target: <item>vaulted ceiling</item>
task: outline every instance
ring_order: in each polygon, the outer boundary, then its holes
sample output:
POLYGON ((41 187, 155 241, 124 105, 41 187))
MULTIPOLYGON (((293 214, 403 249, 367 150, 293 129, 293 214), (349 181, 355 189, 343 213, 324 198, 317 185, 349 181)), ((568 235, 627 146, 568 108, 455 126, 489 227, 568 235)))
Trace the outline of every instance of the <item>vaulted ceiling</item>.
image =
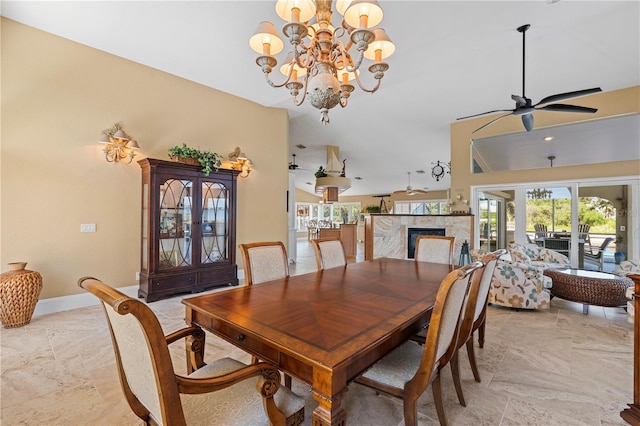
MULTIPOLYGON (((516 28, 524 24, 532 24, 527 34, 527 95, 535 103, 547 95, 595 87, 608 91, 640 85, 640 1, 402 1, 380 1, 385 13, 382 25, 396 45, 396 53, 386 60, 390 65, 378 92, 370 95, 356 88, 346 108, 337 107, 330 111, 331 124, 322 127, 317 110, 309 105, 294 106, 286 89, 275 89, 266 84, 247 41, 262 20, 271 20, 279 29, 283 23, 274 11, 274 1, 2 1, 2 16, 154 68, 272 107, 288 108, 290 120, 290 152, 297 154, 296 186, 313 193, 313 172, 326 161, 326 145, 339 145, 341 157, 347 159, 347 177, 361 176, 344 195, 386 193, 407 187, 407 171, 426 170, 425 174, 412 174, 413 188, 445 189, 450 186, 449 176, 437 183, 429 174, 433 161, 449 161, 449 126, 456 118, 489 110, 514 108, 510 94, 521 94, 522 40, 516 28)), ((582 150, 588 153, 589 135, 578 130, 571 138, 580 140, 582 150)), ((532 144, 525 132, 518 134, 518 150, 532 144)), ((509 157, 510 144, 504 142, 502 152, 509 157)), ((372 86, 373 78, 364 74, 365 83, 372 86)), ((564 102, 581 105, 580 98, 564 102)), ((338 14, 334 12, 334 24, 338 24, 338 14)))

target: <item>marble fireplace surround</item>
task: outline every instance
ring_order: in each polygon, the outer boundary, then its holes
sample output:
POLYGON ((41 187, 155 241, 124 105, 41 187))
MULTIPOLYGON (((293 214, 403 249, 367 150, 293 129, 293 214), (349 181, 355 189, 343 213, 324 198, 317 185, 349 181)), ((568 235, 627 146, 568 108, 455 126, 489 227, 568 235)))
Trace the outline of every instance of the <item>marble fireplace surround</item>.
POLYGON ((444 228, 447 236, 456 236, 455 242, 454 261, 459 259, 462 243, 466 240, 473 248, 473 215, 398 215, 373 214, 365 217, 365 260, 382 257, 386 257, 402 259, 407 259, 408 228, 444 228))

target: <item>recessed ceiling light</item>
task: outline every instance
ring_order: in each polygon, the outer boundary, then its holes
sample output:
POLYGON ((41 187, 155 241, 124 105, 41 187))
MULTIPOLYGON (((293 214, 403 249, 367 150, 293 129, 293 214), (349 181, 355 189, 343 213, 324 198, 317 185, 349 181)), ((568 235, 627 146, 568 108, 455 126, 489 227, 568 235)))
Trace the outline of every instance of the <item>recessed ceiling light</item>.
POLYGON ((423 170, 417 170, 416 173, 419 174, 423 174, 426 172, 423 170))
POLYGON ((552 136, 547 136, 542 139, 547 142, 554 140, 553 139, 555 138, 552 136))
POLYGON ((357 176, 352 179, 358 180, 362 180, 362 177, 357 176))
POLYGON ((312 182, 306 182, 307 185, 313 185, 312 182))
POLYGON ((301 144, 299 144, 295 146, 298 148, 301 149, 306 149, 306 146, 301 144))

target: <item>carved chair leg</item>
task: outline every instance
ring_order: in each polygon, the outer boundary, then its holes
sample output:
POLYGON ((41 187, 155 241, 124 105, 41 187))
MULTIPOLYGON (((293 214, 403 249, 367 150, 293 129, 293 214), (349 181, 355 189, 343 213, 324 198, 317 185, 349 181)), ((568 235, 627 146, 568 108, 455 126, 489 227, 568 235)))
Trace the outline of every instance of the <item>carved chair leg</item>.
POLYGON ((474 378, 476 382, 481 382, 479 373, 476 362, 474 348, 473 336, 472 335, 466 343, 468 357, 474 378))
POLYGON ((442 391, 441 387, 440 378, 440 372, 436 370, 434 380, 432 383, 432 388, 437 415, 441 426, 446 426, 447 424, 444 408, 442 391))
POLYGON ((485 338, 485 331, 486 321, 486 317, 485 317, 480 325, 478 329, 478 339, 479 347, 483 349, 485 338))
POLYGON ((417 426, 417 397, 406 396, 403 403, 404 413, 404 422, 405 426, 417 426))
POLYGON ((464 397, 461 384, 460 373, 459 361, 458 350, 456 350, 452 356, 450 361, 451 369, 454 385, 458 399, 460 403, 463 407, 466 407, 466 403, 464 397))

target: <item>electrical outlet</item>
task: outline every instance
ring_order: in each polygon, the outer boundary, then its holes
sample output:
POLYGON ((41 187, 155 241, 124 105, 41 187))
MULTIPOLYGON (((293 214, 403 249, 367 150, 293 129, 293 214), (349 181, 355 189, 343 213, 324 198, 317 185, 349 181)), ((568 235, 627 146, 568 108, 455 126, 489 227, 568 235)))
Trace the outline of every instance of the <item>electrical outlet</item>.
POLYGON ((627 231, 626 230, 626 226, 625 225, 621 225, 620 227, 620 231, 623 232, 627 231))
POLYGON ((80 228, 80 232, 84 233, 89 232, 96 232, 96 225, 95 223, 91 223, 89 224, 81 224, 80 228))

